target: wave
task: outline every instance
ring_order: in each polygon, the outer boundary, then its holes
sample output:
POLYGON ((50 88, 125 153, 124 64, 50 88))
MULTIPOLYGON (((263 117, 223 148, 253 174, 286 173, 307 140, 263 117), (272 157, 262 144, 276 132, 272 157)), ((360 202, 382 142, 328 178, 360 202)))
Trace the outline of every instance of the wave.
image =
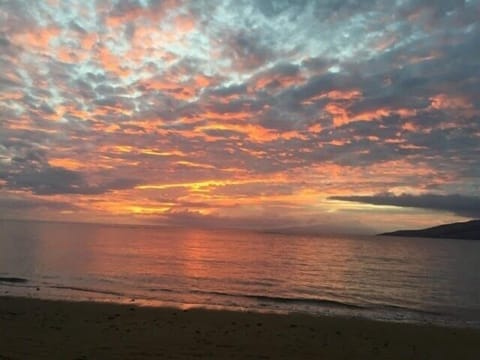
MULTIPOLYGON (((141 297, 146 297, 144 296, 138 296, 135 294, 109 290, 100 289, 85 287, 74 286, 58 285, 49 285, 46 287, 57 289, 61 289, 68 290, 85 292, 116 296, 124 298, 141 297)), ((156 292, 175 293, 175 291, 171 289, 161 288, 149 288, 145 291, 152 292, 156 292)), ((151 300, 153 298, 147 297, 151 300)))
MULTIPOLYGON (((394 310, 401 311, 406 311, 434 315, 441 315, 441 313, 417 309, 391 304, 374 304, 362 305, 344 302, 335 300, 318 298, 292 297, 252 294, 242 294, 217 291, 191 290, 186 293, 181 291, 176 291, 172 289, 162 288, 149 288, 147 291, 151 293, 154 292, 173 293, 182 297, 177 301, 188 300, 182 296, 188 294, 211 295, 223 297, 254 300, 260 302, 267 302, 287 305, 292 304, 317 306, 321 307, 340 308, 354 310, 377 310, 390 311, 394 310)), ((155 298, 143 295, 139 296, 122 292, 91 288, 87 287, 53 285, 49 285, 50 289, 51 288, 102 294, 107 295, 116 296, 124 298, 135 297, 145 297, 151 300, 155 298)), ((159 298, 158 300, 163 300, 159 298)))
MULTIPOLYGON (((363 310, 365 308, 359 305, 326 299, 313 298, 291 297, 271 296, 267 295, 245 294, 231 293, 216 291, 191 290, 187 293, 193 294, 208 295, 212 295, 224 297, 249 299, 266 302, 284 304, 299 304, 329 307, 363 310)), ((128 294, 121 292, 86 287, 55 285, 49 285, 50 288, 87 292, 122 297, 132 297, 132 294, 128 294)), ((174 290, 162 288, 149 288, 148 292, 155 292, 176 293, 179 295, 185 295, 185 292, 178 292, 174 290)))
POLYGON ((324 308, 348 309, 349 310, 384 312, 388 313, 395 312, 415 314, 431 316, 442 316, 446 315, 445 313, 436 311, 409 307, 395 304, 381 303, 356 304, 352 303, 335 300, 320 298, 290 297, 265 295, 232 293, 217 291, 191 290, 190 293, 208 295, 212 295, 228 297, 252 299, 259 301, 288 305, 289 304, 307 305, 316 306, 324 308))
POLYGON ((110 295, 122 297, 127 297, 128 295, 124 293, 112 291, 95 289, 84 287, 69 286, 55 285, 50 285, 49 288, 70 290, 86 292, 103 294, 106 295, 110 295))
MULTIPOLYGON (((364 311, 379 311, 388 313, 397 312, 403 313, 407 312, 435 316, 442 316, 446 314, 435 311, 409 307, 396 304, 380 303, 363 303, 361 304, 322 298, 298 297, 280 296, 257 294, 226 292, 211 290, 213 291, 195 289, 182 291, 166 288, 154 288, 138 289, 141 293, 134 294, 125 292, 91 287, 60 285, 59 284, 44 284, 45 287, 56 289, 76 291, 113 296, 121 298, 143 298, 146 300, 166 300, 181 303, 185 301, 189 302, 188 294, 195 294, 207 296, 216 296, 220 297, 240 300, 245 299, 253 300, 258 302, 257 306, 267 307, 271 306, 274 311, 274 304, 285 305, 288 310, 288 305, 310 306, 322 308, 341 309, 364 311), (158 295, 153 295, 155 292, 175 294, 173 298, 163 299, 158 295), (148 292, 154 296, 147 295, 148 292)), ((0 277, 0 282, 3 282, 24 287, 37 287, 34 284, 28 285, 29 279, 18 277, 0 277)), ((216 305, 223 305, 227 306, 232 305, 225 300, 216 305)), ((235 301, 239 306, 238 301, 235 301)))
POLYGON ((0 277, 0 281, 2 282, 15 283, 24 283, 28 282, 28 280, 24 278, 14 277, 0 277))
POLYGON ((444 313, 437 311, 421 309, 417 308, 398 305, 390 304, 373 304, 366 307, 367 308, 382 310, 388 311, 393 310, 406 311, 436 316, 445 315, 444 313))
POLYGON ((267 301, 275 303, 292 304, 308 304, 320 306, 324 306, 341 307, 351 309, 362 309, 365 307, 355 304, 347 303, 333 300, 325 299, 313 298, 291 297, 272 296, 266 295, 242 294, 237 294, 215 291, 191 290, 190 293, 196 294, 211 295, 215 295, 220 296, 242 298, 253 299, 259 301, 267 301))

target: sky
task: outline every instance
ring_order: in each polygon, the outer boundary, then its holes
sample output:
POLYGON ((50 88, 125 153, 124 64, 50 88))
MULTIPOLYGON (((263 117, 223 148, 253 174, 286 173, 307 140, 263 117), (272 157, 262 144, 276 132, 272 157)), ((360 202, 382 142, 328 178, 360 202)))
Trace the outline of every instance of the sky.
POLYGON ((189 1, 173 0, 61 1, 0 0, 0 218, 8 218, 268 229, 298 227, 344 232, 372 232, 480 218, 480 0, 313 1, 273 0, 189 1))

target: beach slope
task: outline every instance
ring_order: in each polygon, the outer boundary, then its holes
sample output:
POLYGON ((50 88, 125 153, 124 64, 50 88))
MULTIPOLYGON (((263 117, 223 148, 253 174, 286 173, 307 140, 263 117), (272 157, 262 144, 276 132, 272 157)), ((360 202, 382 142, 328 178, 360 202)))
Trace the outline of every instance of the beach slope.
POLYGON ((202 310, 198 309, 185 311, 167 308, 154 308, 98 303, 54 301, 8 297, 0 297, 0 359, 331 359, 480 359, 480 330, 460 329, 369 321, 365 320, 301 315, 282 315, 202 310))

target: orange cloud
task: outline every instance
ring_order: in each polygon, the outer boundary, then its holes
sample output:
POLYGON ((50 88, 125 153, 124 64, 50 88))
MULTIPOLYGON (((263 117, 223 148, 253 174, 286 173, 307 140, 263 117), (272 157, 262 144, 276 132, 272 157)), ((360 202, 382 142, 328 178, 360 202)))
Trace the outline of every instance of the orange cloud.
POLYGON ((319 124, 314 124, 308 127, 308 131, 312 133, 320 133, 322 130, 322 126, 319 124))
POLYGON ((334 103, 330 103, 326 105, 325 109, 332 117, 334 122, 334 126, 337 127, 347 123, 351 121, 347 111, 345 108, 338 104, 334 103))
MULTIPOLYGON (((262 127, 262 126, 251 124, 242 124, 216 123, 210 123, 210 124, 202 126, 196 128, 196 131, 201 132, 207 130, 228 130, 244 134, 249 137, 252 141, 259 142, 266 142, 274 140, 278 138, 279 134, 271 130, 262 127)), ((217 137, 211 136, 204 136, 209 140, 215 141, 217 137)))
POLYGON ((183 161, 178 161, 174 163, 177 165, 188 167, 197 168, 210 169, 214 169, 215 167, 211 165, 202 163, 188 161, 182 160, 183 161))
POLYGON ((287 181, 286 177, 282 174, 277 174, 267 178, 257 177, 248 178, 244 179, 229 179, 217 180, 213 179, 194 182, 167 183, 139 185, 135 187, 141 190, 146 190, 150 189, 161 190, 173 188, 187 188, 194 191, 202 191, 230 185, 260 184, 284 183, 287 181))
POLYGON ((98 39, 98 35, 95 33, 92 33, 84 35, 80 38, 80 43, 83 50, 90 50, 97 41, 98 39))
POLYGON ((18 33, 13 36, 13 42, 16 44, 25 48, 33 48, 39 50, 48 50, 50 45, 50 41, 59 36, 61 30, 57 27, 45 27, 43 28, 36 28, 30 29, 26 32, 18 33))
POLYGON ((455 96, 444 94, 439 94, 430 98, 432 108, 437 110, 452 109, 472 109, 473 105, 472 102, 465 98, 459 96, 455 96))
POLYGON ((176 31, 183 34, 187 33, 191 31, 195 28, 195 19, 191 16, 184 15, 180 15, 175 18, 174 23, 174 27, 176 31))
POLYGON ((327 99, 339 101, 354 100, 358 99, 362 96, 362 92, 358 90, 355 89, 351 90, 344 90, 346 91, 338 90, 333 90, 328 92, 315 95, 301 102, 306 105, 310 105, 320 100, 327 99))
POLYGON ((158 151, 147 149, 141 149, 143 150, 139 150, 140 153, 155 156, 167 156, 165 157, 174 156, 183 157, 187 155, 184 152, 176 150, 160 152, 158 151))
POLYGON ((96 131, 102 131, 108 133, 115 133, 120 130, 120 127, 116 124, 106 124, 97 122, 91 127, 96 131))
POLYGON ((86 166, 86 164, 78 160, 69 158, 53 158, 48 161, 49 165, 52 166, 65 168, 71 170, 76 170, 86 166))
POLYGON ((362 96, 362 92, 358 90, 354 89, 352 90, 347 90, 343 91, 337 90, 329 91, 326 95, 329 99, 336 100, 352 100, 360 98, 362 96))
POLYGON ((2 91, 0 94, 0 99, 1 101, 16 100, 22 99, 24 95, 22 92, 13 90, 11 91, 6 91, 2 90, 2 91))
POLYGON ((383 51, 389 48, 397 42, 397 36, 393 34, 389 34, 389 35, 384 36, 379 39, 374 41, 373 44, 373 48, 377 51, 383 51))
POLYGON ((212 111, 206 111, 199 114, 196 118, 200 119, 221 120, 244 120, 249 118, 253 115, 252 114, 246 111, 232 112, 218 112, 214 110, 210 110, 212 111))
MULTIPOLYGON (((139 85, 143 87, 147 90, 153 90, 165 92, 174 98, 180 100, 189 100, 196 96, 200 90, 200 88, 194 85, 184 82, 176 81, 175 79, 171 79, 166 73, 163 77, 158 77, 141 81, 139 85)), ((199 81, 205 81, 204 79, 199 81)))
MULTIPOLYGON (((406 60, 411 64, 414 64, 422 62, 427 61, 433 60, 438 58, 442 55, 439 52, 433 51, 425 55, 413 55, 409 56, 406 60)), ((404 60, 404 58, 402 55, 401 59, 404 60)))
POLYGON ((330 103, 325 106, 325 110, 331 115, 334 121, 334 125, 335 127, 343 125, 351 122, 358 121, 371 121, 380 119, 382 117, 388 116, 394 114, 403 117, 407 118, 416 115, 417 111, 415 109, 401 108, 397 109, 393 109, 385 107, 380 108, 370 111, 361 112, 356 114, 351 114, 344 105, 337 103, 330 103))
POLYGON ((122 58, 122 57, 118 55, 114 54, 106 47, 102 47, 97 51, 97 56, 99 61, 102 65, 105 70, 113 73, 120 77, 124 77, 128 76, 132 71, 120 63, 122 58))
MULTIPOLYGON (((175 9, 181 4, 181 0, 164 0, 160 2, 156 2, 155 5, 147 7, 137 6, 119 14, 110 14, 106 17, 105 22, 107 26, 115 28, 119 27, 131 22, 143 20, 158 24, 160 20, 165 20, 169 12, 175 9)), ((99 6, 101 7, 104 5, 100 2, 99 6)))
POLYGON ((267 87, 278 90, 288 87, 298 85, 305 82, 306 78, 300 73, 292 75, 288 75, 271 73, 264 73, 255 77, 252 84, 248 88, 249 92, 258 91, 267 87))
POLYGON ((418 129, 418 128, 414 123, 410 122, 406 122, 406 123, 402 125, 402 130, 413 132, 417 131, 418 129))
POLYGON ((106 17, 105 22, 108 27, 116 28, 124 25, 137 19, 141 17, 152 16, 146 11, 142 7, 138 7, 131 10, 120 15, 111 15, 106 17))
POLYGON ((78 50, 67 47, 61 47, 57 49, 57 57, 60 61, 71 64, 76 63, 83 61, 87 59, 89 55, 87 52, 78 51, 78 50))
POLYGON ((217 82, 214 78, 201 74, 197 74, 199 75, 194 76, 194 82, 197 87, 201 88, 205 88, 217 83, 217 82))

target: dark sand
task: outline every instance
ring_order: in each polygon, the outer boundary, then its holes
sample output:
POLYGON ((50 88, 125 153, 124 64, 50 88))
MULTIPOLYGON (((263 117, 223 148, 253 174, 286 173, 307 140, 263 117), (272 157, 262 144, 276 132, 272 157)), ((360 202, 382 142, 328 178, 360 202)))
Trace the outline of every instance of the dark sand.
POLYGON ((152 308, 110 304, 54 301, 8 297, 0 297, 0 359, 330 359, 480 359, 480 330, 460 329, 369 321, 365 320, 301 315, 284 315, 198 310, 185 311, 165 308, 152 308))

